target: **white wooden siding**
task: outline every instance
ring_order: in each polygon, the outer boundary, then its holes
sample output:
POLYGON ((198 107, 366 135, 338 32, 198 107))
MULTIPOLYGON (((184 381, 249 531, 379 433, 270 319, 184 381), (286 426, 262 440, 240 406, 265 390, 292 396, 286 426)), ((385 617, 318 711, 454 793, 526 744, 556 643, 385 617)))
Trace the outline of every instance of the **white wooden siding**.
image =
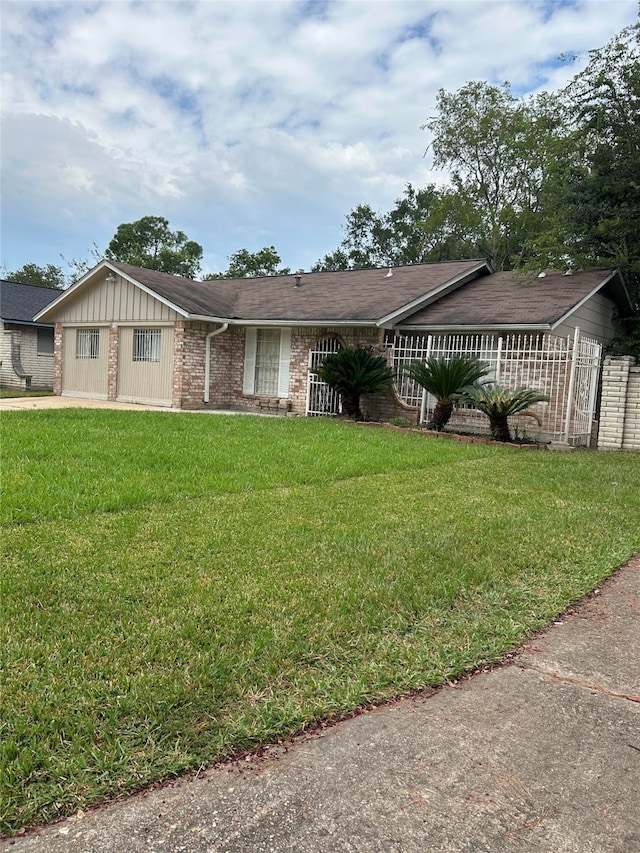
POLYGON ((95 398, 96 399, 107 399, 108 367, 108 327, 99 327, 99 350, 98 359, 76 358, 76 337, 78 329, 74 327, 68 327, 63 330, 62 389, 63 395, 95 398))
POLYGON ((124 402, 141 402, 154 405, 170 406, 172 402, 173 352, 173 328, 169 326, 159 327, 160 335, 160 352, 158 361, 134 361, 134 329, 145 327, 122 326, 119 328, 117 400, 124 402))

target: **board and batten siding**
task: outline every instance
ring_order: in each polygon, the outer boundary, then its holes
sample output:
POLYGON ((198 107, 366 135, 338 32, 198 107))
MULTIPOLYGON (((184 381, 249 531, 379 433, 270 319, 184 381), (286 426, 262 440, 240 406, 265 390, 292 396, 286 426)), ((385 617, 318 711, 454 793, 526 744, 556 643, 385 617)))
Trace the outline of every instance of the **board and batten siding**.
POLYGON ((156 327, 160 335, 159 361, 134 361, 134 338, 136 329, 149 329, 154 327, 146 326, 121 326, 119 330, 118 359, 117 400, 123 402, 146 403, 152 405, 171 406, 172 401, 173 355, 173 347, 174 331, 171 325, 156 327))
POLYGON ((586 302, 575 311, 561 324, 553 330, 553 334, 563 337, 572 337, 577 326, 581 329, 581 336, 595 339, 601 343, 608 342, 619 333, 613 321, 613 317, 615 305, 613 301, 600 293, 596 293, 586 302))
POLYGON ((84 323, 91 324, 115 322, 138 321, 148 323, 174 321, 181 317, 178 313, 124 278, 118 276, 115 282, 102 281, 87 289, 79 292, 60 308, 55 320, 62 323, 84 323))
POLYGON ((107 399, 108 391, 108 366, 109 330, 107 326, 93 327, 98 329, 98 358, 77 358, 77 327, 68 327, 63 330, 62 387, 62 394, 69 396, 86 397, 96 399, 107 399))

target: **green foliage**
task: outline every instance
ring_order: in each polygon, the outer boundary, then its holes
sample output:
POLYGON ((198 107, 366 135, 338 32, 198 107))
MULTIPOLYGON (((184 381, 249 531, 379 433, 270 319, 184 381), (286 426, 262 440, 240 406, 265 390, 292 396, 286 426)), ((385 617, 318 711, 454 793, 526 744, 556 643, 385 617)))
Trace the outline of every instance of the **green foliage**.
POLYGON ((388 265, 398 265, 457 259, 478 256, 473 240, 468 207, 460 205, 456 195, 432 185, 416 190, 411 184, 407 184, 403 196, 397 199, 393 208, 385 213, 377 213, 367 204, 358 205, 346 216, 345 235, 339 247, 312 266, 313 272, 322 271, 370 268, 388 265))
POLYGON ((281 259, 274 246, 270 246, 253 253, 243 248, 232 254, 229 258, 229 267, 225 273, 211 273, 205 276, 205 280, 218 279, 273 276, 271 275, 286 275, 290 273, 290 267, 280 267, 281 259))
POLYGON ((581 149, 581 166, 573 171, 566 183, 563 196, 564 226, 562 235, 580 265, 616 266, 621 270, 637 306, 640 306, 640 120, 640 23, 617 34, 603 49, 590 51, 590 61, 584 71, 577 75, 565 91, 569 112, 581 149))
POLYGON ((557 97, 547 94, 525 100, 515 99, 507 82, 500 87, 477 81, 467 83, 454 94, 440 89, 437 100, 438 115, 429 119, 422 127, 431 130, 435 168, 449 168, 455 192, 464 206, 473 211, 475 242, 482 256, 487 257, 494 269, 509 269, 515 258, 526 254, 526 247, 542 227, 540 203, 550 176, 565 153, 566 134, 561 121, 561 108, 557 97))
POLYGON ((360 407, 360 398, 362 394, 373 394, 389 386, 393 378, 393 373, 383 356, 375 356, 367 350, 361 347, 353 349, 345 347, 334 353, 327 355, 322 364, 310 371, 317 375, 333 389, 340 394, 344 413, 351 418, 362 420, 363 416, 360 407))
POLYGON ((43 287, 63 289, 66 285, 66 281, 64 273, 61 267, 50 264, 44 266, 40 266, 34 263, 26 263, 19 269, 14 272, 5 272, 5 280, 21 283, 34 285, 43 287))
POLYGON ((469 403, 489 417, 491 433, 498 441, 511 442, 511 437, 508 422, 508 416, 524 412, 531 406, 539 402, 549 401, 549 397, 534 389, 523 387, 513 390, 491 383, 481 385, 474 385, 462 390, 457 396, 462 402, 469 403))
POLYGON ((195 278, 199 272, 203 249, 198 243, 189 240, 184 232, 170 230, 168 221, 164 217, 146 216, 134 222, 120 224, 105 253, 107 258, 140 267, 178 275, 188 278, 195 278))
POLYGON ((441 357, 430 357, 424 362, 414 360, 403 372, 436 398, 437 402, 429 428, 442 430, 449 420, 453 410, 455 397, 464 387, 472 385, 488 374, 489 366, 473 357, 465 356, 455 356, 449 359, 441 357))

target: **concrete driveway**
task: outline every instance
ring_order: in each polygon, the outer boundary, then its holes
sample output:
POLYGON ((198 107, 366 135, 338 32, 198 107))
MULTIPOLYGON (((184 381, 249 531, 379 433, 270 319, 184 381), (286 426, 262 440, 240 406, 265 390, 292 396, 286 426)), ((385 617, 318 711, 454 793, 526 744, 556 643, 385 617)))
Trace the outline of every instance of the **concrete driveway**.
POLYGON ((71 408, 110 409, 116 410, 149 411, 172 413, 217 414, 237 415, 248 414, 263 417, 277 417, 277 415, 252 411, 245 411, 225 409, 205 409, 183 410, 166 407, 139 404, 115 402, 67 396, 56 396, 52 395, 39 397, 20 397, 0 399, 0 411, 17 411, 71 408))
POLYGON ((70 408, 87 408, 133 410, 175 411, 168 408, 96 400, 76 397, 50 395, 52 396, 4 398, 0 399, 0 410, 14 411, 70 408))

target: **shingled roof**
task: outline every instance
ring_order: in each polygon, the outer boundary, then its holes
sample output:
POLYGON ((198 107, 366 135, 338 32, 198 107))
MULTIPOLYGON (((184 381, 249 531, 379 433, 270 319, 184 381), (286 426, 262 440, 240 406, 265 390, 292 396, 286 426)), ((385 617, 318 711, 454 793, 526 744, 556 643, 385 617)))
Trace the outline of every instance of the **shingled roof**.
POLYGON ((611 270, 595 269, 568 275, 548 272, 543 279, 511 272, 492 273, 485 260, 468 260, 373 269, 293 274, 267 277, 197 281, 112 261, 103 261, 41 314, 45 321, 55 317, 57 303, 73 298, 75 293, 91 285, 97 275, 115 271, 161 300, 188 319, 255 324, 264 323, 299 325, 359 324, 405 329, 428 328, 481 328, 520 327, 550 329, 582 302, 604 287, 623 311, 631 307, 628 294, 618 273, 611 270))
POLYGON ((109 263, 127 276, 153 291, 187 315, 246 321, 329 322, 357 321, 375 323, 396 312, 412 311, 446 288, 491 272, 485 261, 476 259, 462 261, 373 269, 299 274, 238 279, 226 279, 196 282, 163 273, 140 269, 119 263, 109 263))
POLYGON ((425 328, 444 329, 465 327, 478 329, 487 328, 524 326, 550 330, 593 294, 604 288, 623 312, 632 308, 629 296, 618 273, 609 269, 591 269, 569 275, 561 272, 548 272, 542 277, 527 276, 513 272, 500 272, 468 283, 462 288, 447 294, 443 298, 405 318, 400 327, 410 329, 425 328))
POLYGON ((0 318, 3 322, 21 324, 33 324, 35 316, 62 293, 59 289, 49 288, 3 280, 0 283, 0 318))

